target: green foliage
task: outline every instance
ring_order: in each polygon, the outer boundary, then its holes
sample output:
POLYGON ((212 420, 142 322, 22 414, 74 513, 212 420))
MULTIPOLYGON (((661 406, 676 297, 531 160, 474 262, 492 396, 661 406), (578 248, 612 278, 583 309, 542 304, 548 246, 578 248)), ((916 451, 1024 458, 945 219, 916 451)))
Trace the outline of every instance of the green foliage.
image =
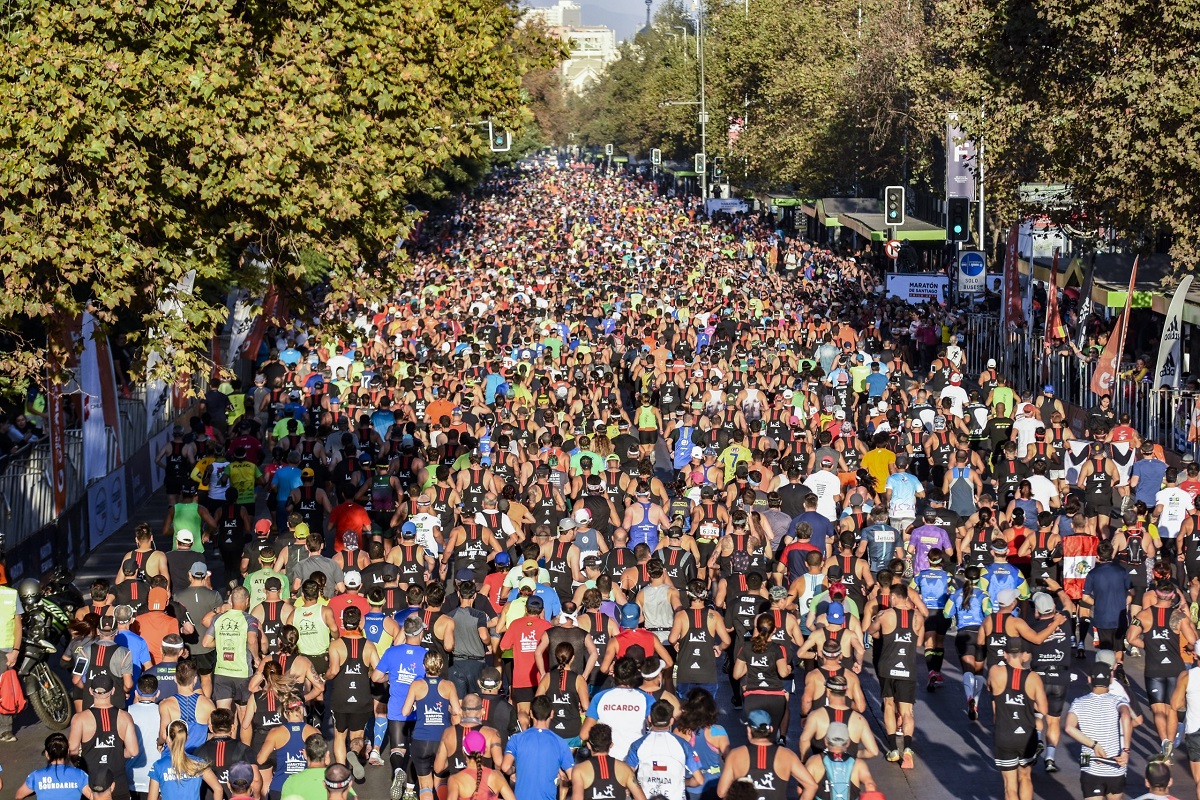
POLYGON ((1060 2, 1013 0, 939 0, 937 18, 957 31, 954 40, 945 39, 937 60, 945 64, 946 84, 964 108, 984 111, 963 117, 968 126, 985 135, 985 162, 989 191, 1009 214, 1017 211, 1016 184, 1029 181, 1071 183, 1075 197, 1093 222, 1103 219, 1141 244, 1168 230, 1174 234, 1173 256, 1178 267, 1194 269, 1200 252, 1200 196, 1200 124, 1195 113, 1200 105, 1200 19, 1195 2, 1088 0, 1060 2))
POLYGON ((557 49, 516 28, 518 10, 507 0, 9 0, 0 15, 5 55, 0 72, 0 333, 14 346, 0 357, 0 371, 18 377, 38 374, 47 359, 46 336, 56 337, 90 300, 104 325, 133 321, 134 344, 144 345, 151 329, 157 348, 173 350, 162 371, 198 370, 205 344, 224 313, 218 296, 192 295, 178 316, 158 311, 178 278, 195 269, 198 287, 270 282, 296 298, 318 264, 340 297, 384 291, 393 272, 374 269, 377 259, 410 224, 402 209, 410 197, 441 192, 486 145, 482 129, 469 123, 490 118, 517 131, 531 120, 520 99, 522 74, 555 63, 557 49), (252 244, 268 262, 267 275, 241 269, 241 255, 252 244))

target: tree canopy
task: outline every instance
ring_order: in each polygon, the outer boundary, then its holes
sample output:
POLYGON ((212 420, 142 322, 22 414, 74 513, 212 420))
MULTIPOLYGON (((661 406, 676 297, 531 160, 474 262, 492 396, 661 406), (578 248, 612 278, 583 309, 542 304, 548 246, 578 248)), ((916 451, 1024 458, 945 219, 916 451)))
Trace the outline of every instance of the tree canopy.
MULTIPOLYGON (((1090 0, 824 0, 795 4, 784 0, 710 0, 705 5, 707 95, 710 114, 708 156, 727 155, 736 184, 749 189, 790 189, 802 195, 876 196, 885 184, 902 183, 941 198, 947 113, 955 111, 966 134, 982 139, 989 215, 1001 230, 1018 214, 1047 210, 1019 204, 1018 185, 1028 182, 1069 183, 1077 205, 1070 213, 1075 227, 1095 231, 1102 226, 1144 249, 1171 237, 1176 264, 1191 269, 1200 257, 1200 129, 1195 112, 1200 105, 1200 22, 1193 2, 1090 0), (730 122, 743 122, 735 138, 726 136, 730 122)), ((593 91, 574 106, 586 144, 610 142, 641 155, 654 146, 681 160, 700 148, 694 114, 676 116, 656 109, 659 98, 698 92, 695 58, 680 59, 679 27, 694 24, 679 2, 663 6, 653 27, 622 47, 622 56, 593 91)))
POLYGON ((45 364, 48 346, 88 302, 104 326, 123 325, 138 345, 153 331, 157 348, 173 352, 163 371, 199 368, 202 350, 225 311, 220 304, 230 286, 273 287, 298 298, 314 262, 322 264, 335 297, 384 289, 395 268, 381 269, 380 258, 411 222, 403 210, 411 198, 445 191, 466 162, 487 150, 485 120, 516 131, 532 122, 522 94, 522 75, 557 63, 562 49, 537 32, 518 29, 515 3, 497 0, 9 0, 0 16, 6 58, 0 61, 0 308, 0 332, 11 346, 0 356, 0 368, 17 378, 36 375, 45 364), (196 292, 182 307, 182 315, 160 313, 158 304, 191 269, 213 293, 196 292), (246 267, 244 255, 251 246, 267 270, 246 267))

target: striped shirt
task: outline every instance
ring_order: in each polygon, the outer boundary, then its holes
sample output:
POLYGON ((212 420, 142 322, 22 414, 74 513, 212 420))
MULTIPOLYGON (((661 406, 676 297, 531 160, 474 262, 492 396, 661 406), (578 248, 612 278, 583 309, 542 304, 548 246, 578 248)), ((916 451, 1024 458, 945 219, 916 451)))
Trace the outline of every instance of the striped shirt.
MULTIPOLYGON (((1109 693, 1099 693, 1092 692, 1076 699, 1071 705, 1069 711, 1077 717, 1079 730, 1089 739, 1099 743, 1108 758, 1115 758, 1123 749, 1120 728, 1120 699, 1109 693)), ((1082 772, 1101 777, 1126 775, 1126 768, 1106 761, 1092 761, 1082 772)), ((1089 754, 1094 752, 1091 747, 1083 746, 1083 752, 1089 754)))

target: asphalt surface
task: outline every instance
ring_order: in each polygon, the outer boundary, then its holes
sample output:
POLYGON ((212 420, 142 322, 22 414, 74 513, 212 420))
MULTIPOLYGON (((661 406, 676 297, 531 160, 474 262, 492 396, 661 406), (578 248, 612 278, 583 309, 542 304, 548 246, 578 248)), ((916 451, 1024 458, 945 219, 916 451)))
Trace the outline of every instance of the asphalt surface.
MULTIPOLYGON (((980 721, 968 721, 952 636, 947 636, 946 685, 932 694, 920 688, 916 710, 915 769, 905 770, 878 757, 868 763, 879 788, 889 800, 927 800, 944 797, 965 800, 998 800, 1003 798, 1001 779, 991 759, 992 735, 990 703, 980 703, 980 721)), ((9 800, 29 771, 45 765, 40 752, 47 730, 28 709, 17 721, 18 742, 0 747, 3 784, 0 800, 9 800)), ((81 589, 96 577, 112 578, 116 573, 122 554, 131 548, 133 525, 144 520, 159 530, 166 503, 160 493, 135 512, 129 524, 93 553, 76 577, 81 589)), ((1132 761, 1127 780, 1127 793, 1135 797, 1146 791, 1142 779, 1146 760, 1158 747, 1142 684, 1142 664, 1140 658, 1127 660, 1127 669, 1147 719, 1135 732, 1132 761)), ((1065 738, 1057 754, 1058 774, 1045 774, 1042 762, 1034 768, 1034 791, 1037 798, 1080 798, 1078 761, 1079 747, 1065 738)), ((735 745, 746 741, 739 710, 733 708, 727 683, 722 684, 718 699, 723 721, 735 745)), ((884 734, 878 683, 868 665, 861 676, 868 699, 867 715, 878 738, 884 734)), ((390 779, 390 769, 368 767, 366 782, 357 787, 358 796, 370 800, 386 798, 390 779)), ((1183 752, 1176 752, 1172 793, 1181 798, 1195 797, 1195 788, 1183 752)), ((795 748, 802 726, 798 711, 792 711, 788 742, 795 748)), ((1082 673, 1072 687, 1069 700, 1087 690, 1082 673)), ((215 555, 208 560, 216 573, 221 567, 215 555)))

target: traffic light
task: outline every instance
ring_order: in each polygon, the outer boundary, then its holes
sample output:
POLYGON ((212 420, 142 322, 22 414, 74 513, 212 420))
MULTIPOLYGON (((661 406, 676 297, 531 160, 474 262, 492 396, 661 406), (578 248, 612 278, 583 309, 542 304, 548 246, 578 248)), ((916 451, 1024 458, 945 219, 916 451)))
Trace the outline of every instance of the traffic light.
POLYGON ((706 160, 706 155, 703 153, 696 153, 694 161, 694 171, 698 174, 705 174, 707 165, 706 160))
POLYGON ((657 148, 651 150, 650 157, 651 163, 656 166, 661 165, 662 159, 661 154, 661 150, 657 148))
POLYGON ((714 181, 721 182, 725 179, 725 157, 718 156, 713 158, 712 167, 712 176, 714 181))
POLYGON ((948 198, 947 203, 947 214, 946 237, 949 242, 965 242, 970 240, 970 201, 966 198, 948 198))
POLYGON ((905 189, 901 186, 889 186, 885 188, 884 207, 885 224, 889 226, 899 226, 903 224, 905 219, 905 189))
POLYGON ((511 135, 510 131, 503 129, 493 129, 490 135, 490 150, 493 152, 508 152, 511 148, 511 135))
POLYGON ((613 144, 610 143, 605 145, 605 156, 612 156, 614 151, 613 144))

